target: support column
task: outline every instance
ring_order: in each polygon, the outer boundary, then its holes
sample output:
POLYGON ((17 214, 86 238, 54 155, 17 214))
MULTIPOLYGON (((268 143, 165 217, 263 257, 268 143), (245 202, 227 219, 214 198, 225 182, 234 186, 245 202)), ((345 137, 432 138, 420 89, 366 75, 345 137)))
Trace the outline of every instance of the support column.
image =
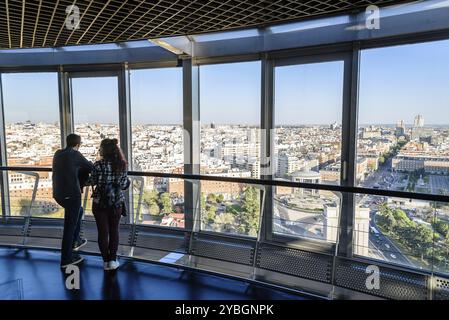
MULTIPOLYGON (((119 122, 119 130, 120 146, 128 163, 132 164, 132 144, 131 114, 130 87, 130 75, 127 63, 124 63, 120 68, 118 75, 119 122)), ((130 209, 127 218, 128 223, 132 223, 134 220, 134 211, 135 211, 133 199, 133 185, 129 189, 125 194, 128 209, 130 209)), ((130 168, 132 168, 131 164, 130 168)))
POLYGON ((61 143, 61 147, 64 148, 66 144, 66 136, 74 131, 73 122, 73 116, 71 99, 71 95, 70 80, 67 73, 61 67, 58 73, 58 80, 59 102, 60 121, 61 143))
MULTIPOLYGON (((342 130, 342 153, 341 186, 354 186, 356 181, 356 171, 357 157, 356 157, 358 125, 358 94, 360 51, 360 47, 358 43, 353 46, 352 54, 345 60, 344 77, 343 117, 342 130)), ((340 256, 352 257, 354 249, 353 246, 353 238, 356 203, 354 194, 344 193, 342 196, 342 203, 340 221, 340 234, 338 252, 340 256)))
MULTIPOLYGON (((0 166, 7 166, 6 136, 3 97, 2 82, 1 73, 0 76, 0 166)), ((8 171, 0 171, 0 186, 1 206, 2 216, 6 216, 10 215, 10 207, 8 181, 8 171)))
MULTIPOLYGON (((274 114, 274 62, 265 55, 261 61, 261 133, 260 137, 261 145, 260 178, 263 180, 272 180, 275 173, 274 163, 274 127, 275 123, 274 114)), ((273 205, 274 187, 270 186, 265 186, 265 201, 263 209, 263 218, 261 222, 260 242, 271 238, 273 223, 273 205)))
MULTIPOLYGON (((199 67, 193 63, 192 58, 187 58, 182 60, 183 76, 183 116, 184 138, 184 174, 200 174, 200 117, 199 94, 199 67)), ((184 181, 185 226, 186 230, 198 231, 200 227, 199 222, 200 186, 198 181, 184 181)))

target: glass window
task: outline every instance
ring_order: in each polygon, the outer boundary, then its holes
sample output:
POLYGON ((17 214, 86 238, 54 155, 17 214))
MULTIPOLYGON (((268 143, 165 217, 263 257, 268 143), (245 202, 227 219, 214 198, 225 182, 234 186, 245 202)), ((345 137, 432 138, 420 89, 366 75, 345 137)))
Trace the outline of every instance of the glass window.
POLYGON ((201 174, 214 174, 233 177, 248 177, 259 178, 260 158, 260 85, 261 77, 259 60, 255 62, 248 62, 200 66, 200 73, 201 152, 201 174))
POLYGON ((443 212, 447 212, 448 208, 447 204, 402 198, 357 195, 357 204, 355 212, 354 237, 354 254, 409 267, 447 273, 449 270, 448 265, 449 261, 447 253, 449 248, 448 233, 449 228, 443 212))
POLYGON ((156 171, 172 173, 182 173, 184 161, 183 146, 183 101, 182 68, 165 68, 157 69, 132 70, 130 78, 131 96, 131 104, 133 169, 139 171, 156 171))
POLYGON ((260 225, 259 223, 261 207, 261 194, 260 190, 254 186, 244 184, 215 181, 201 181, 201 230, 248 236, 256 237, 258 233, 260 225))
POLYGON ((96 158, 101 140, 105 138, 115 138, 119 139, 119 119, 118 96, 118 81, 117 77, 94 77, 90 78, 71 78, 73 113, 75 128, 75 133, 81 135, 82 139, 82 144, 79 151, 93 162, 96 158))
MULTIPOLYGON (((446 82, 449 71, 449 40, 365 50, 361 53, 359 111, 357 155, 357 182, 359 186, 370 188, 445 195, 449 195, 449 93, 446 82)), ((433 258, 434 270, 447 271, 447 257, 449 238, 449 209, 447 205, 416 200, 379 197, 366 195, 357 197, 357 206, 368 208, 370 213, 369 244, 364 250, 354 250, 358 254, 418 268, 430 269, 433 258)))
POLYGON ((449 71, 449 41, 435 42, 366 50, 361 53, 359 112, 359 119, 357 180, 359 185, 364 187, 437 194, 449 194, 449 92, 445 84, 445 80, 449 71))
MULTIPOLYGON (((293 182, 335 184, 340 184, 341 154, 341 128, 342 114, 344 61, 339 61, 281 66, 275 67, 275 107, 274 167, 272 168, 275 178, 288 180, 293 182)), ((275 187, 273 214, 274 214, 273 231, 277 233, 335 242, 340 210, 339 196, 330 192, 296 188, 275 187)))
MULTIPOLYGON (((182 68, 162 68, 160 69, 153 69, 131 70, 130 82, 131 92, 132 149, 132 168, 137 171, 146 171, 174 173, 184 173, 183 132, 183 101, 182 68)), ((178 227, 184 228, 184 181, 179 179, 143 177, 143 184, 136 181, 133 185, 133 197, 137 223, 178 227), (143 190, 142 196, 138 195, 143 190)))
MULTIPOLYGON (((82 144, 79 150, 85 157, 91 161, 97 160, 99 147, 102 139, 107 138, 115 138, 119 139, 119 118, 118 95, 118 81, 117 77, 87 77, 85 78, 72 78, 71 80, 73 115, 75 128, 75 132, 81 136, 82 140, 82 144)), ((90 195, 91 191, 89 187, 86 187, 83 194, 83 204, 86 214, 91 215, 92 202, 90 195)))
MULTIPOLYGON (((230 177, 245 177, 260 178, 260 98, 261 68, 260 61, 200 66, 200 70, 201 158, 201 174, 207 174, 230 177)), ((250 186, 243 186, 239 184, 214 181, 201 181, 201 198, 202 228, 205 230, 255 236, 258 228, 258 218, 260 214, 259 201, 260 191, 250 186)))
MULTIPOLYGON (((6 73, 1 75, 4 107, 7 160, 7 166, 26 166, 51 167, 54 152, 61 146, 61 140, 59 116, 58 77, 56 73, 6 73)), ((51 173, 41 171, 38 175, 30 173, 10 172, 8 174, 11 211, 12 215, 25 215, 29 214, 50 217, 62 217, 60 209, 52 198, 52 184, 51 173), (32 195, 37 177, 39 178, 35 202, 31 203, 32 195)))

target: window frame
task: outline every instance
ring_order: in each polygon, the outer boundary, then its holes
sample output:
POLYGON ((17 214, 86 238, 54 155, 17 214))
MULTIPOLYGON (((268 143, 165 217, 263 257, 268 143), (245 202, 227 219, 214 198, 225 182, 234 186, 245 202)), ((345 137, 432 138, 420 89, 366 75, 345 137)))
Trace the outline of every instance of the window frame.
MULTIPOLYGON (((266 68, 265 72, 269 75, 265 81, 266 81, 271 92, 266 108, 268 112, 267 124, 265 129, 275 129, 275 105, 274 101, 275 93, 275 73, 276 67, 340 61, 343 62, 342 104, 341 113, 342 126, 341 155, 340 186, 354 186, 353 178, 355 169, 353 165, 355 157, 351 153, 355 146, 352 136, 349 131, 353 130, 349 112, 352 103, 351 78, 353 59, 353 50, 345 46, 341 46, 334 52, 334 46, 314 49, 295 50, 289 53, 276 53, 267 58, 272 61, 266 68)), ((264 240, 282 245, 296 247, 311 251, 325 252, 331 254, 337 250, 341 245, 340 241, 343 231, 349 229, 353 220, 354 213, 352 201, 348 202, 347 197, 352 198, 354 196, 347 194, 340 194, 339 235, 335 244, 317 239, 308 238, 300 236, 291 236, 274 233, 273 228, 273 208, 274 188, 268 188, 271 189, 267 196, 270 200, 265 209, 264 226, 264 240)), ((266 146, 270 151, 270 163, 274 163, 274 137, 269 137, 270 145, 266 146)), ((352 238, 345 241, 345 247, 350 247, 352 242, 352 238)), ((275 180, 272 174, 265 176, 266 179, 275 180)))

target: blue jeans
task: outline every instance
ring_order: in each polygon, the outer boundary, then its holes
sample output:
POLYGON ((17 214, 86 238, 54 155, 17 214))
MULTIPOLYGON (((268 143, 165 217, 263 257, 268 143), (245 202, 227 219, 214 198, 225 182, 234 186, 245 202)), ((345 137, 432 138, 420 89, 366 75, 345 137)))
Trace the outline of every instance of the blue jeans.
POLYGON ((83 209, 81 206, 81 197, 73 197, 75 198, 64 199, 62 200, 56 199, 57 203, 64 208, 64 226, 62 242, 61 251, 61 265, 69 263, 72 261, 73 250, 73 246, 76 241, 80 242, 80 232, 81 222, 83 214, 83 209))

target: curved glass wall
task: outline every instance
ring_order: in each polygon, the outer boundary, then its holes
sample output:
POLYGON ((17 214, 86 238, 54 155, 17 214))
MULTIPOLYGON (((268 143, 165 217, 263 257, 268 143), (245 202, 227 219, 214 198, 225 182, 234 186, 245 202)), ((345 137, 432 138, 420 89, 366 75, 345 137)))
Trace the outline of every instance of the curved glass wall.
MULTIPOLYGON (((383 36, 374 31, 368 36, 345 28, 353 20, 342 17, 311 23, 301 23, 271 28, 272 34, 256 30, 196 37, 199 57, 187 57, 177 62, 178 56, 166 52, 152 59, 133 50, 162 49, 151 44, 110 45, 99 48, 100 61, 111 59, 110 53, 130 49, 118 65, 96 65, 83 77, 88 67, 67 54, 86 53, 93 48, 39 50, 54 54, 52 64, 61 66, 59 72, 1 73, 5 147, 2 151, 2 165, 51 166, 49 160, 61 143, 61 133, 76 132, 83 136, 82 152, 95 161, 100 140, 105 137, 120 138, 134 171, 128 224, 134 224, 132 231, 148 227, 148 244, 159 243, 169 231, 173 251, 194 252, 196 240, 206 247, 218 237, 226 259, 236 261, 235 247, 246 259, 244 265, 262 264, 262 268, 274 268, 270 261, 280 261, 292 250, 303 250, 309 254, 350 260, 354 255, 361 261, 400 266, 430 274, 448 274, 449 202, 423 199, 423 195, 448 196, 449 125, 446 121, 449 97, 445 88, 449 49, 448 40, 436 41, 421 34, 426 42, 383 47, 396 43, 390 38, 388 43, 363 41, 383 36), (190 165, 184 161, 189 158, 200 160, 192 171, 209 177, 256 179, 242 182, 223 180, 194 180, 182 175, 190 165), (325 43, 335 37, 337 43, 361 40, 361 46, 321 47, 305 52, 300 47, 325 43), (309 184, 309 188, 274 186, 266 187, 260 178, 309 184), (331 31, 324 37, 290 37, 319 29, 331 31), (267 260, 251 260, 260 249, 273 255, 267 260), (275 160, 267 174, 261 164, 264 156, 275 160), (322 58, 336 52, 350 56, 349 60, 322 58), (368 187, 371 191, 343 192, 341 187, 368 187), (372 195, 376 190, 399 191, 401 194, 372 195), (135 53, 139 56, 128 66, 123 63, 135 53), (354 166, 345 168, 342 158, 354 166), (214 46, 229 40, 229 46, 214 46), (188 242, 179 246, 178 237, 188 242), (272 131, 268 140, 264 128, 272 131), (238 48, 232 46, 239 40, 243 40, 238 48), (252 56, 232 56, 236 52, 252 56)), ((27 174, 14 170, 2 185, 9 198, 2 199, 3 215, 61 218, 62 214, 51 198, 51 173, 27 174)), ((221 259, 221 251, 214 247, 207 253, 221 259)), ((400 42, 415 42, 419 39, 401 38, 400 42)), ((415 14, 413 10, 399 15, 415 14)), ((137 241, 129 246, 143 245, 137 241)), ((26 56, 33 51, 21 51, 26 56)))

